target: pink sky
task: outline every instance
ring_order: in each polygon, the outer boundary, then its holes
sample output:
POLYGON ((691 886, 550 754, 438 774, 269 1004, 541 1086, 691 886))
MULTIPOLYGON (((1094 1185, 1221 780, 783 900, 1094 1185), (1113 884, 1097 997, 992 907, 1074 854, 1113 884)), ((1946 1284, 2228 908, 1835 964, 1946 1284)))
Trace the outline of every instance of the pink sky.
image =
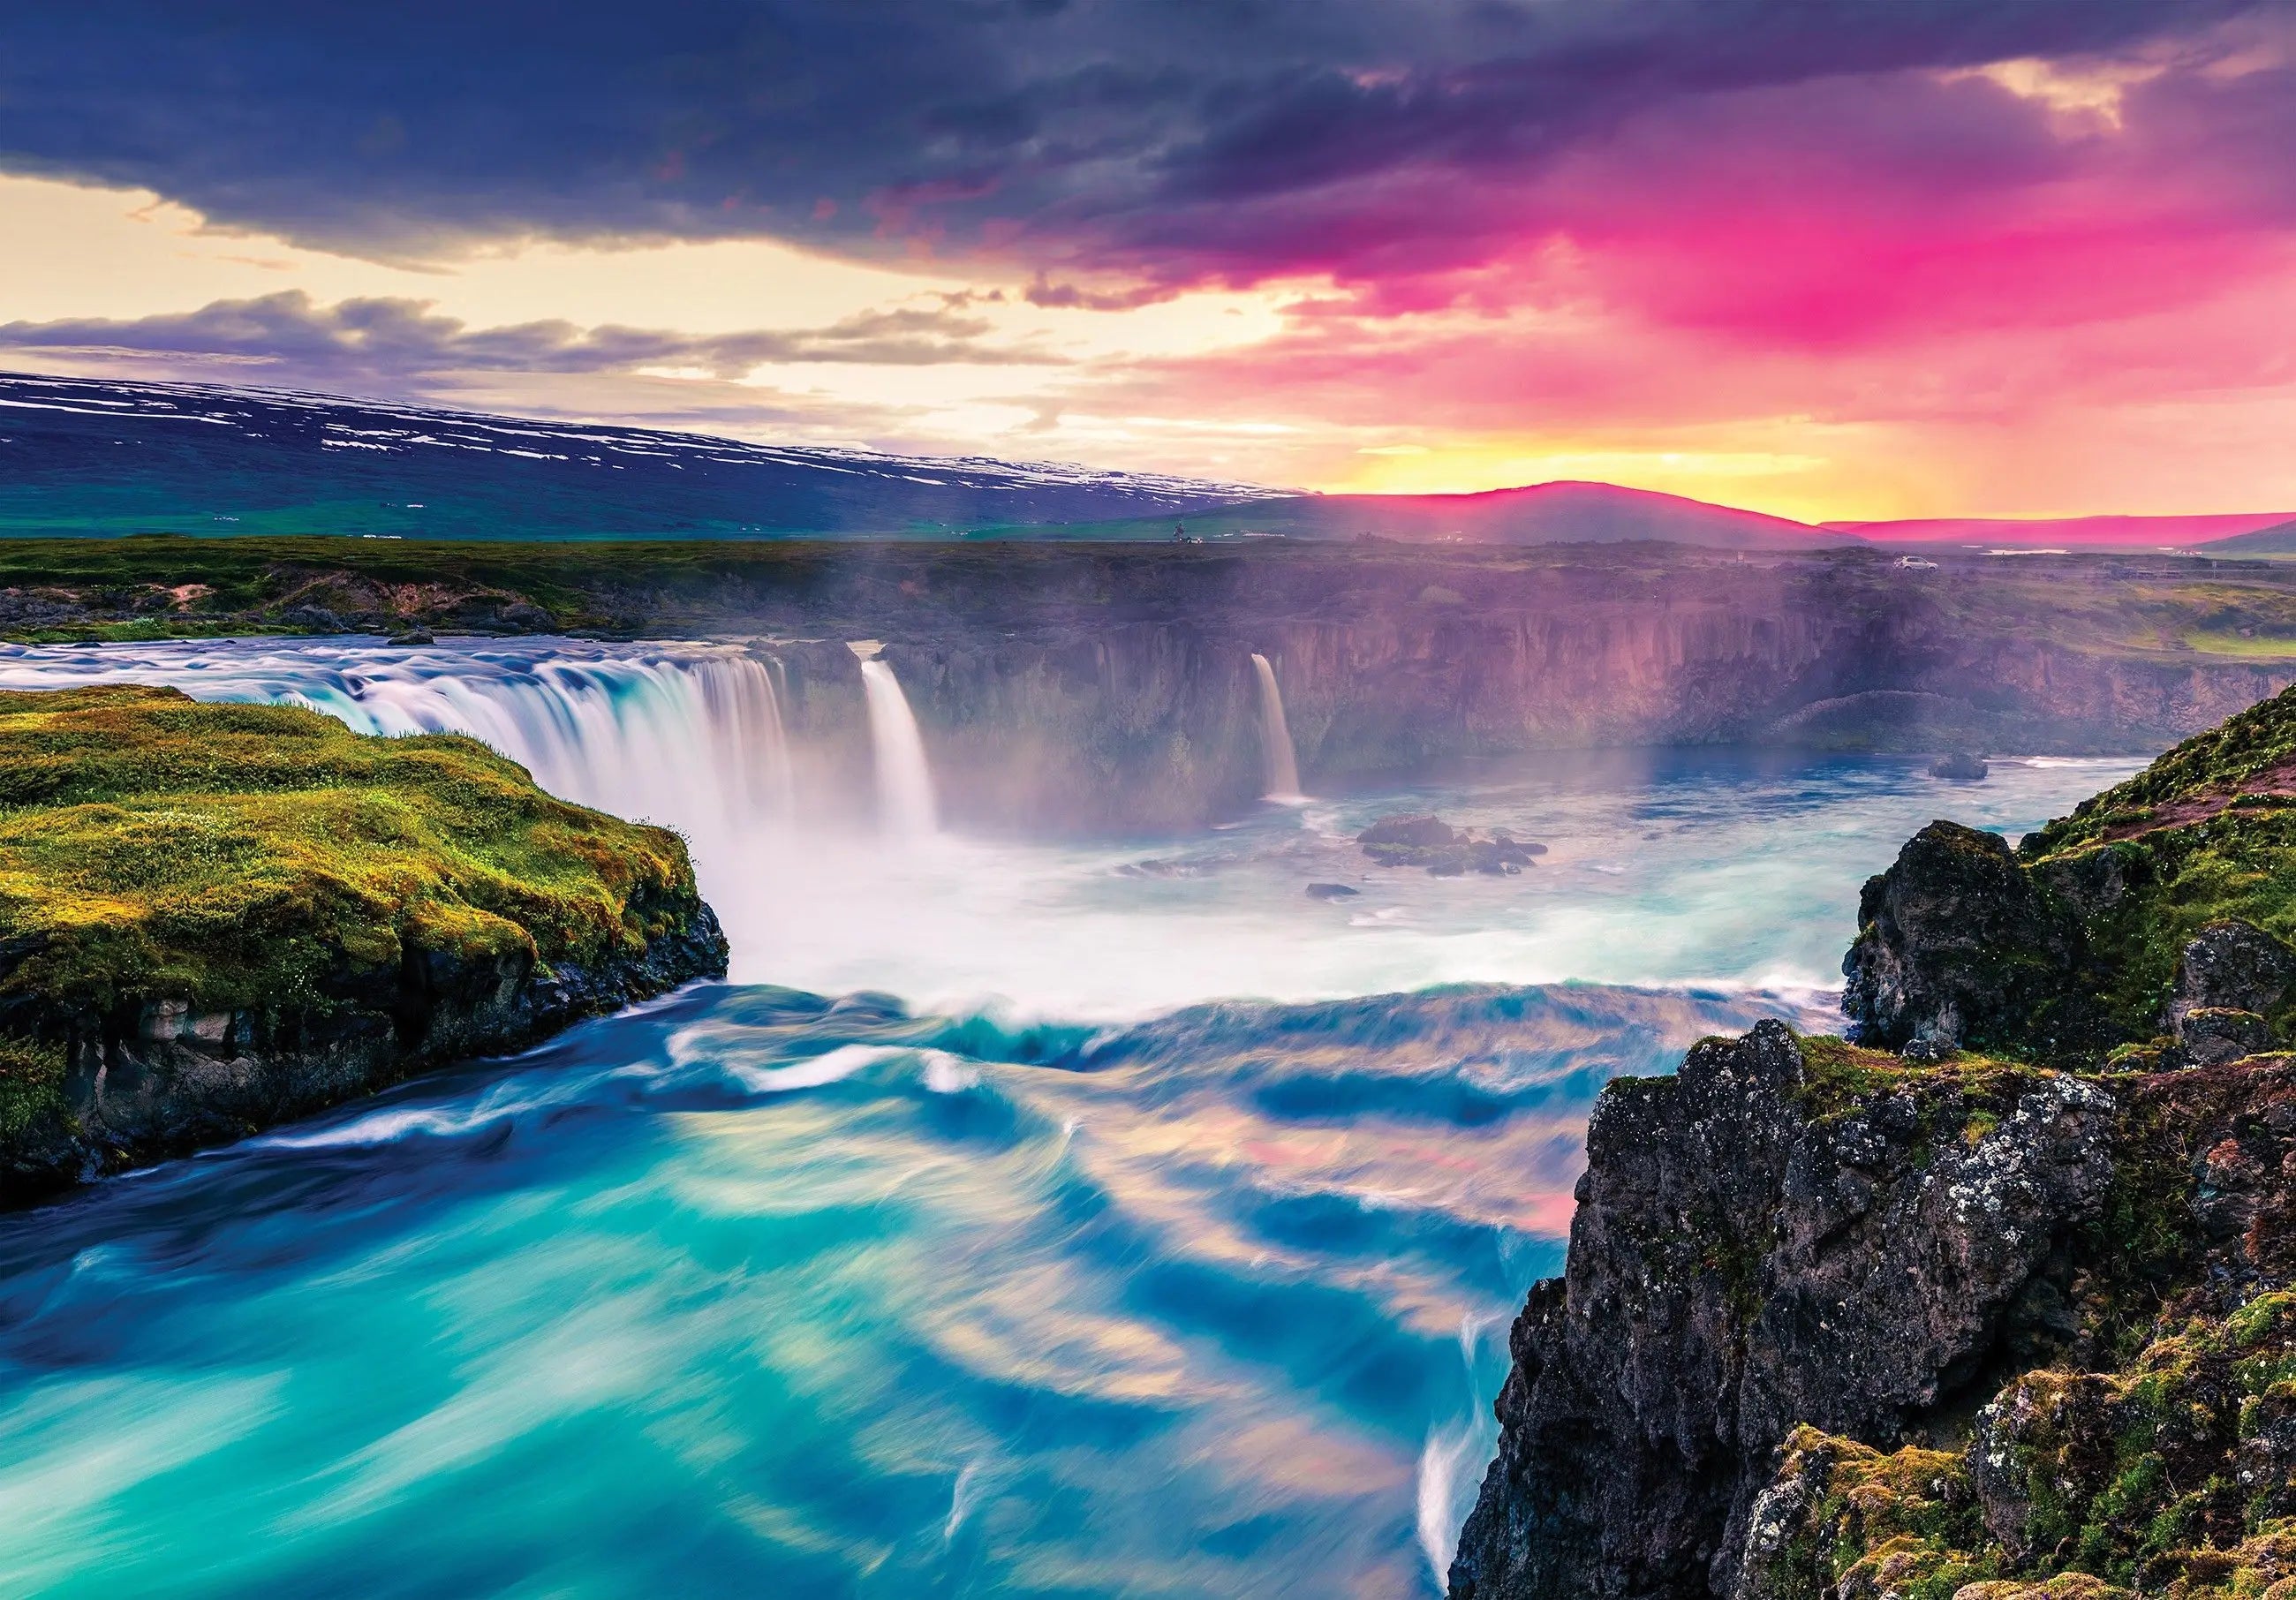
POLYGON ((112 185, 113 210, 187 219, 135 271, 101 217, 76 234, 45 189, 0 189, 47 249, 0 267, 0 363, 279 382, 789 437, 1082 460, 1336 490, 1472 490, 1555 479, 1600 479, 1816 520, 2296 511, 2296 14, 2281 0, 2029 0, 2012 7, 1927 0, 1885 7, 1561 0, 1530 12, 1441 0, 1403 12, 1352 0, 1309 12, 1031 4, 1008 15, 901 4, 908 32, 863 29, 807 0, 775 0, 822 37, 694 78, 630 63, 699 60, 669 16, 642 26, 610 6, 511 77, 488 76, 514 30, 468 42, 469 85, 428 54, 388 90, 430 96, 414 123, 358 63, 398 47, 366 30, 348 52, 325 11, 283 16, 258 55, 152 16, 149 68, 127 115, 117 62, 58 18, 0 78, 0 163, 34 183, 112 185))

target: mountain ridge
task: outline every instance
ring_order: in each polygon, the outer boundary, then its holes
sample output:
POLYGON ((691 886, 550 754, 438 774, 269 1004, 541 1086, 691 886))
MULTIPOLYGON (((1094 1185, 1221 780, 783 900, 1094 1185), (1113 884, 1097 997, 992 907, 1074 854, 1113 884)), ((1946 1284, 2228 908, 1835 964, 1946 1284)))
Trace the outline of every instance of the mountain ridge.
POLYGON ((1281 538, 1521 546, 1652 541, 1747 551, 1813 550, 1857 544, 2051 545, 2088 548, 2191 546, 2259 554, 2296 550, 2296 513, 1809 522, 1654 490, 1570 479, 1456 494, 1328 494, 1067 464, 764 442, 609 423, 565 422, 294 390, 0 372, 0 536, 99 536, 136 533, 342 535, 444 539, 894 537, 1132 540, 1281 538))

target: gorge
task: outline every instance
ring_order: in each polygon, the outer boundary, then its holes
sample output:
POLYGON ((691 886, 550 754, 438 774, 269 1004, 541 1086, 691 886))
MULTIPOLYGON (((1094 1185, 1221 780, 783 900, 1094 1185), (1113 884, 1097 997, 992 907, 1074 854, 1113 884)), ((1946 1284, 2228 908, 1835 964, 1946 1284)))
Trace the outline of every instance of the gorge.
MULTIPOLYGON (((1223 825, 1110 838, 1110 817, 1063 833, 978 807, 1013 722, 972 721, 948 654, 886 628, 734 640, 270 637, 5 647, 0 691, 168 684, 205 701, 312 707, 363 733, 476 732, 564 797, 679 830, 730 941, 731 974, 499 1065, 463 1069, 0 1225, 0 1412, 12 1422, 0 1485, 108 1430, 150 1437, 157 1478, 102 1474, 0 1539, 0 1572, 56 1574, 62 1593, 119 1578, 78 1556, 91 1532, 131 1516, 226 1593, 416 1542, 429 1571, 463 1572, 502 1522, 456 1508, 505 1472, 593 1510, 560 1569, 577 1592, 614 1593, 694 1571, 865 1595, 972 1573, 1017 1593, 1050 1561, 1102 1593, 1156 1582, 1237 1596, 1302 1579, 1389 1593, 1802 1596, 1809 1526, 1851 1551, 1830 1485, 1881 1481, 1858 1451, 1935 1450, 2017 1351, 2048 1350, 2112 1210, 2128 1115, 2054 1068, 1897 1058, 1819 1044, 1862 880, 1939 809, 2016 836, 2137 769, 2128 757, 1996 755, 1981 784, 1934 778, 1923 758, 1793 747, 1527 752, 1231 811, 1223 825), (1546 847, 1517 876, 1457 879, 1366 857, 1355 838, 1382 816, 1431 814, 1546 847), (637 1463, 700 1546, 679 1551, 594 1497, 637 1463), (384 1309, 412 1283, 448 1304, 466 1369, 401 1336, 384 1309), (210 1439, 199 1407, 220 1383, 291 1384, 300 1401, 210 1439), (337 1435, 293 1424, 381 1370, 399 1398, 337 1435), (603 1387, 558 1394, 531 1376, 612 1348, 603 1387), (283 1505, 305 1530, 265 1554, 226 1535, 283 1505), (2015 1210, 2007 1235, 1972 1239, 1943 1194, 2015 1210), (666 1466, 658 1442, 692 1426, 694 1395, 719 1442, 666 1466), (171 1384, 167 1355, 198 1326, 211 1369, 171 1384), (742 1379, 742 1327, 770 1329, 764 1388, 742 1379), (122 1345, 95 1331, 124 1300, 142 1332, 122 1345), (201 1276, 160 1269, 188 1227, 201 1276), (534 1285, 506 1301, 489 1288, 515 1259, 534 1285), (469 1465, 417 1471, 435 1436, 469 1465), (62 1383, 113 1398, 58 1410, 62 1383), (1166 1515, 1129 1520, 1144 1481, 1166 1515), (905 1446, 871 1431, 890 1405, 905 1446)), ((1271 789, 1272 734, 1321 680, 1280 652, 1240 652, 1221 713, 1247 796, 1271 789)))
MULTIPOLYGON (((290 637, 12 649, 0 679, 15 691, 129 680, 179 685, 205 700, 315 705, 360 731, 477 731, 562 794, 681 829, 731 943, 732 981, 579 1029, 526 1058, 418 1079, 365 1102, 0 1221, 0 1481, 39 1510, 0 1530, 0 1572, 63 1594, 154 1580, 217 1595, 393 1559, 459 1583, 502 1550, 587 1594, 707 1577, 865 1595, 974 1574, 1018 1593, 1153 1584, 1242 1596, 1287 1581, 1431 1593, 1468 1511, 1507 1357, 1497 1334, 1529 1284, 1557 1266, 1586 1107, 1611 1076, 1663 1069, 1697 1037, 1777 1017, 1815 1029, 1857 879, 1948 791, 1910 758, 1727 751, 1565 755, 1297 805, 1250 807, 1229 826, 1133 841, 885 833, 856 641, 881 640, 938 781, 964 738, 892 629, 855 630, 814 645, 456 638, 429 645, 290 637), (1549 846, 1522 876, 1459 881, 1365 861, 1354 835, 1392 809, 1432 810, 1549 846), (45 1469, 102 1437, 139 1441, 121 1466, 66 1481, 45 1469), (1345 905, 1308 899, 1303 882, 1346 880, 1362 891, 1345 905), (148 1557, 94 1559, 130 1521, 148 1557), (239 1537, 284 1516, 284 1538, 239 1537)), ((1955 802, 1974 822, 2025 829, 2133 767, 2131 761, 2010 759, 1955 802)), ((1258 694, 1242 674, 1230 690, 1240 770, 1260 786, 1258 694)))
POLYGON ((0 543, 0 627, 29 644, 238 633, 480 635, 538 641, 566 628, 608 639, 736 642, 773 664, 789 739, 844 782, 869 782, 872 736, 855 640, 873 641, 911 705, 933 766, 939 819, 971 831, 1096 837, 1150 834, 1242 816, 1270 787, 1260 655, 1279 693, 1300 782, 1311 792, 1373 788, 1543 751, 1704 744, 1905 752, 1992 749, 2033 754, 2151 752, 2227 717, 2296 677, 2296 571, 2276 564, 2157 556, 1995 558, 1966 552, 1915 570, 1868 551, 1737 554, 1650 545, 1493 550, 1364 545, 1073 548, 1025 544, 463 546, 356 541, 129 539, 0 543))

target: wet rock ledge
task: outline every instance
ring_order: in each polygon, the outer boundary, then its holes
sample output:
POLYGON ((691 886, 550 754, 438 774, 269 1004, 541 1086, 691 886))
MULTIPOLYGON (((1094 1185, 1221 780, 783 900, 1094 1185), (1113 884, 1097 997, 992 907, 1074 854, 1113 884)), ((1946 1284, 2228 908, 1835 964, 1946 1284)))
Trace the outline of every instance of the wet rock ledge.
POLYGON ((0 694, 0 1203, 21 1203, 104 1173, 227 1140, 366 1094, 433 1063, 523 1047, 577 1021, 726 970, 727 947, 677 836, 554 800, 518 766, 460 736, 371 739, 312 711, 270 706, 199 704, 172 690, 122 687, 0 694))
POLYGON ((1513 1368, 1496 1407, 1503 1434, 1448 1578, 1457 1600, 2296 1600, 2296 700, 2284 694, 2173 751, 2143 774, 2019 843, 1939 822, 1866 888, 1844 1002, 1858 1042, 1797 1037, 1775 1023, 1695 1046, 1674 1078, 1613 1082, 1595 1108, 1564 1276, 1536 1286, 1511 1333, 1513 1368))

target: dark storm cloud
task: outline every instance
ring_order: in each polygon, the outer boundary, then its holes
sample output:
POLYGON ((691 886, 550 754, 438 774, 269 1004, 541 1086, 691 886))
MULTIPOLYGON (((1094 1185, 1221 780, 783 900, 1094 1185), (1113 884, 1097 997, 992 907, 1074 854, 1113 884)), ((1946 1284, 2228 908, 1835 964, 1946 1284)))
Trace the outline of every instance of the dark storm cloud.
POLYGON ((1523 182, 1560 152, 1682 99, 1860 75, 2128 52, 2201 31, 2280 0, 708 0, 648 5, 581 0, 416 0, 382 6, 258 0, 87 0, 15 5, 0 17, 0 167, 154 188, 226 224, 258 226, 310 242, 419 256, 473 237, 774 234, 851 249, 1013 251, 1053 272, 1046 303, 1100 304, 1065 278, 1110 267, 1170 283, 1313 264, 1319 250, 1297 235, 1343 218, 1323 259, 1375 261, 1439 211, 1469 236, 1478 186, 1523 182))
POLYGON ((977 343, 988 324, 951 310, 902 310, 869 314, 818 330, 698 335, 608 326, 586 330, 555 321, 475 330, 419 302, 395 299, 355 299, 324 308, 295 291, 251 299, 217 302, 196 311, 121 320, 93 319, 0 324, 0 348, 185 364, 260 364, 273 373, 395 393, 419 390, 427 380, 485 373, 618 374, 649 368, 695 368, 730 379, 765 363, 828 362, 920 366, 950 362, 1058 364, 1060 357, 977 343))

